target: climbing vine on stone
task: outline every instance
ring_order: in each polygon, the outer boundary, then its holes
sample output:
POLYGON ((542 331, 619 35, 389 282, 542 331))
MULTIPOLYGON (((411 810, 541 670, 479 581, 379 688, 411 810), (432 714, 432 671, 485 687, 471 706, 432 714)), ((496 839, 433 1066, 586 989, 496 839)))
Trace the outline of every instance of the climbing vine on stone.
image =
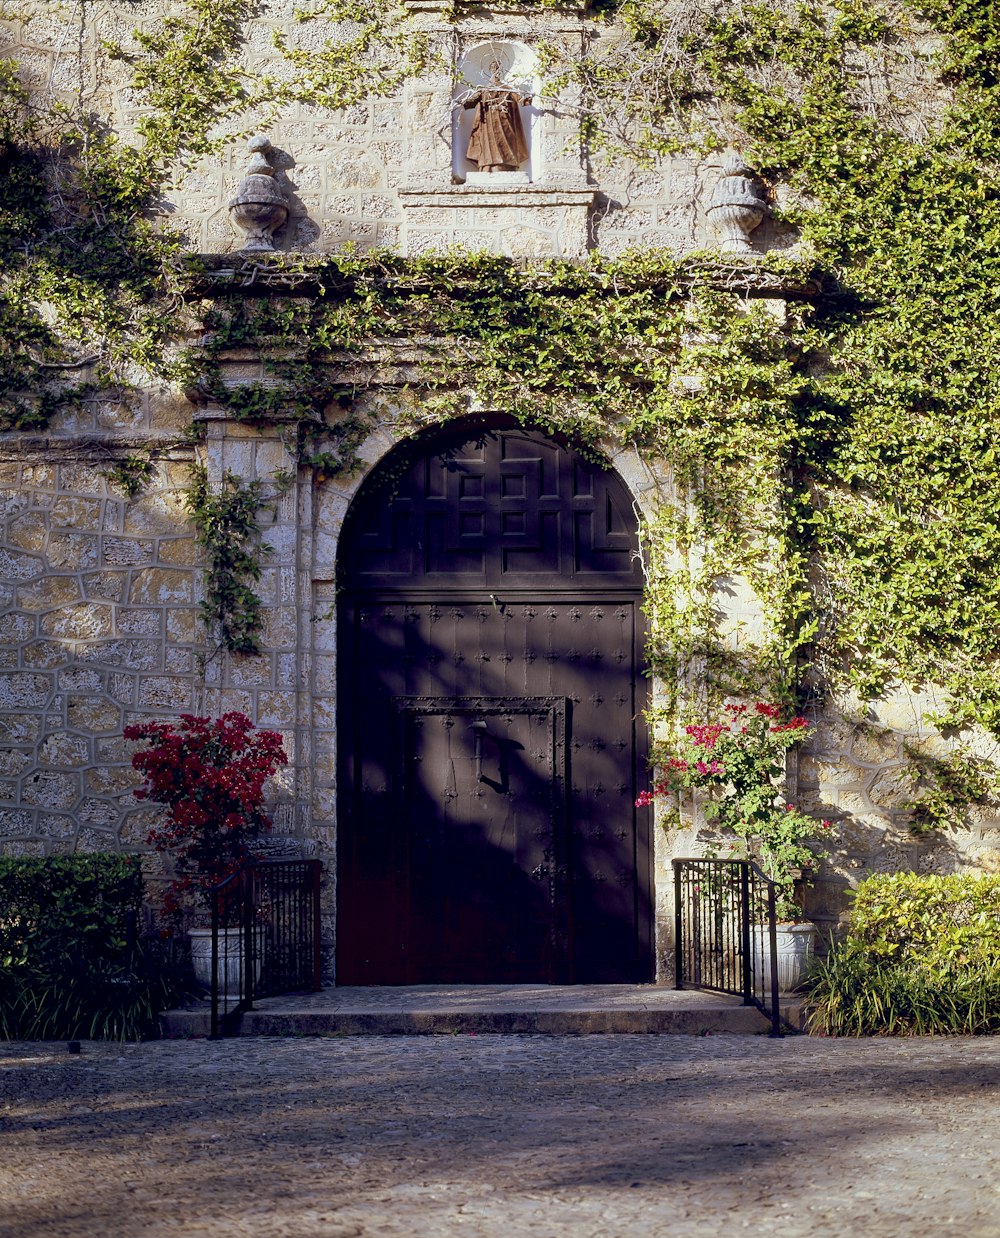
POLYGON ((210 490, 206 471, 199 467, 193 470, 193 483, 186 495, 187 509, 195 525, 198 543, 205 555, 204 590, 201 611, 209 632, 216 633, 221 647, 239 655, 258 652, 258 636, 261 618, 261 601, 255 589, 261 574, 258 516, 263 500, 263 483, 259 481, 245 483, 232 472, 226 472, 219 487, 210 490))
MULTIPOLYGON (((0 64, 0 336, 12 345, 0 360, 0 414, 7 429, 40 428, 58 411, 100 397, 127 401, 137 366, 159 382, 179 382, 248 421, 288 420, 301 459, 324 477, 352 466, 359 443, 399 389, 367 362, 364 380, 330 381, 330 357, 360 361, 373 337, 428 342, 406 376, 411 407, 391 413, 421 421, 459 416, 487 391, 495 406, 590 445, 629 442, 646 460, 662 460, 673 486, 648 531, 653 664, 675 681, 692 664, 726 692, 748 679, 785 699, 846 685, 864 698, 902 681, 943 685, 951 698, 941 722, 1000 730, 1000 584, 1000 471, 994 447, 1000 343, 995 291, 1000 260, 1000 16, 997 3, 955 4, 932 0, 663 5, 646 0, 601 5, 617 32, 551 72, 582 91, 583 128, 592 150, 626 151, 651 164, 672 151, 738 147, 772 187, 777 220, 799 236, 800 260, 763 264, 759 282, 741 285, 738 269, 654 254, 520 267, 501 258, 340 254, 316 259, 275 259, 288 294, 237 301, 181 263, 182 239, 155 216, 159 197, 174 170, 295 97, 333 109, 359 98, 350 53, 369 58, 366 88, 389 92, 424 62, 421 44, 404 53, 405 7, 321 3, 302 15, 306 23, 353 17, 340 44, 276 43, 297 70, 293 81, 267 79, 238 60, 254 8, 242 0, 190 0, 155 31, 124 39, 112 53, 130 62, 144 110, 142 144, 132 148, 71 109, 43 107, 22 84, 11 61, 0 64), (770 630, 735 656, 719 632, 714 599, 720 582, 747 579, 763 602, 770 630), (260 346, 272 357, 266 381, 234 389, 221 382, 223 352, 236 344, 260 346), (211 345, 180 356, 174 347, 194 324, 206 296, 211 345), (771 317, 760 294, 769 281, 792 295, 786 322, 771 317)), ((221 592, 226 571, 246 590, 227 638, 234 650, 254 647, 253 567, 220 565, 208 593, 221 592)), ((195 485, 192 502, 205 510, 209 490, 195 485)), ((218 499, 244 501, 226 482, 218 499)))

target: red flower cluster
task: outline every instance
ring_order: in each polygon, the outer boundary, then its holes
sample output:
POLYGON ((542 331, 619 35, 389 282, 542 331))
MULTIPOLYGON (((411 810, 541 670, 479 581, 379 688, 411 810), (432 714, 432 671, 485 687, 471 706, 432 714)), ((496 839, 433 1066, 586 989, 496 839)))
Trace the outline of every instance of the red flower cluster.
POLYGON ((708 762, 698 760, 695 767, 700 775, 719 775, 725 772, 723 763, 715 759, 708 762))
POLYGON ((729 731, 730 727, 720 724, 708 724, 706 725, 690 725, 685 728, 685 733, 692 738, 692 743, 709 751, 714 748, 722 734, 729 731))
POLYGON ((766 787, 781 774, 786 750, 806 737, 811 729, 810 721, 799 715, 783 721, 783 706, 759 700, 752 706, 742 703, 728 703, 722 707, 729 721, 687 725, 684 730, 689 751, 686 756, 674 755, 660 761, 662 776, 650 792, 643 791, 635 803, 639 807, 649 807, 656 799, 687 789, 719 789, 724 801, 731 801, 752 786, 766 787))
POLYGON ((145 784, 135 795, 167 806, 167 822, 150 830, 146 842, 157 850, 173 852, 180 875, 173 884, 171 901, 176 904, 176 895, 194 884, 206 889, 237 869, 251 854, 250 842, 272 825, 263 810, 265 781, 288 761, 277 732, 257 731, 247 715, 231 711, 216 720, 183 713, 177 723, 152 722, 127 726, 123 733, 127 740, 145 740, 151 746, 133 755, 132 766, 145 775, 145 784))
POLYGON ((763 702, 757 702, 754 707, 756 714, 772 718, 780 716, 781 710, 780 706, 774 704, 763 702))

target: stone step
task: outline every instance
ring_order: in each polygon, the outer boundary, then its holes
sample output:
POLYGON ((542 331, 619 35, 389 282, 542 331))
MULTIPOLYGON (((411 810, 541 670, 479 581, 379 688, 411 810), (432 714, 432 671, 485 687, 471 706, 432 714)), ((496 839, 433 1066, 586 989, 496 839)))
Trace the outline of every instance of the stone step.
MULTIPOLYGON (((654 986, 604 985, 576 986, 430 986, 331 988, 315 993, 286 995, 258 1000, 241 1018, 238 1033, 244 1036, 470 1034, 572 1035, 577 1034, 768 1034, 770 1023, 760 1011, 728 996, 654 986)), ((210 1004, 203 1002, 162 1014, 163 1035, 175 1037, 209 1035, 210 1004)), ((782 1000, 782 1014, 790 1029, 802 1028, 802 1001, 791 994, 782 1000)))

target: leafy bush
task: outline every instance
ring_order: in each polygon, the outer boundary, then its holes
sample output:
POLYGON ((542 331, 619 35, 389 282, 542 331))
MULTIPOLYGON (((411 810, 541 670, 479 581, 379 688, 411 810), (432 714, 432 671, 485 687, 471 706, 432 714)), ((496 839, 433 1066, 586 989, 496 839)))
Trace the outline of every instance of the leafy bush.
POLYGON ((152 1030, 156 1013, 174 995, 170 964, 155 944, 138 941, 136 930, 143 891, 142 872, 136 856, 88 855, 41 859, 0 858, 0 1037, 15 1039, 136 1038, 152 1030))
POLYGON ((741 840, 748 857, 757 861, 776 886, 778 921, 797 921, 803 918, 795 890, 796 881, 807 884, 818 860, 827 854, 815 840, 831 828, 831 821, 818 819, 786 802, 783 790, 787 752, 810 736, 811 726, 803 716, 786 717, 781 705, 759 701, 752 708, 744 703, 725 704, 721 721, 685 726, 685 740, 677 746, 664 741, 654 745, 653 759, 661 774, 652 791, 643 791, 635 801, 639 807, 652 805, 657 797, 674 797, 680 791, 695 789, 707 794, 701 809, 706 819, 741 840))
POLYGON ((188 891, 199 894, 206 908, 210 908, 210 890, 251 858, 253 842, 272 826, 271 818, 263 811, 265 781, 288 761, 278 732, 258 731, 247 715, 233 710, 216 719, 181 713, 178 722, 145 722, 124 727, 126 740, 146 740, 150 746, 133 754, 132 765, 144 775, 145 783, 134 795, 166 806, 166 820, 151 827, 146 842, 158 851, 171 854, 178 872, 164 901, 165 913, 177 914, 188 891))
POLYGON ((839 1035, 886 1035, 943 1033, 974 1034, 1000 1031, 1000 876, 967 874, 932 876, 904 873, 871 877, 858 887, 848 935, 842 943, 833 945, 828 958, 817 963, 808 986, 815 1007, 810 1019, 810 1030, 839 1035))

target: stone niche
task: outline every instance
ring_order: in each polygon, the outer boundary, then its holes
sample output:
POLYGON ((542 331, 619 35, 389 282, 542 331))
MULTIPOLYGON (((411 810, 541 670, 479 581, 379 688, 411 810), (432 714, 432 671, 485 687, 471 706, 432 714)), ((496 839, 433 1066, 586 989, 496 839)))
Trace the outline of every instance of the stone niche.
POLYGON ((536 182, 540 179, 542 155, 541 144, 542 120, 538 97, 541 84, 537 74, 537 57, 531 48, 519 41, 502 41, 491 39, 473 46, 461 57, 457 69, 457 82, 452 101, 452 169, 454 182, 497 190, 502 188, 536 182), (476 108, 465 107, 463 102, 480 89, 488 88, 495 82, 533 101, 517 109, 528 148, 528 157, 516 170, 488 172, 480 170, 467 156, 476 108))
POLYGON ((426 251, 459 247, 476 252, 496 253, 518 258, 548 257, 583 258, 588 248, 590 210, 594 200, 593 189, 556 189, 524 185, 493 189, 477 186, 458 186, 448 191, 399 191, 404 213, 403 251, 411 255, 426 251))
POLYGON ((465 21, 452 28, 454 69, 450 78, 431 75, 407 88, 408 174, 397 188, 403 216, 402 251, 410 255, 450 248, 501 254, 518 258, 583 257, 589 248, 592 230, 591 217, 595 196, 582 161, 579 128, 574 109, 543 96, 536 46, 539 38, 555 34, 569 46, 580 40, 580 15, 576 13, 533 18, 525 15, 508 16, 503 32, 491 27, 494 16, 465 21), (480 168, 467 154, 477 109, 463 106, 464 100, 495 82, 531 101, 516 107, 528 154, 517 167, 490 171, 480 168))

